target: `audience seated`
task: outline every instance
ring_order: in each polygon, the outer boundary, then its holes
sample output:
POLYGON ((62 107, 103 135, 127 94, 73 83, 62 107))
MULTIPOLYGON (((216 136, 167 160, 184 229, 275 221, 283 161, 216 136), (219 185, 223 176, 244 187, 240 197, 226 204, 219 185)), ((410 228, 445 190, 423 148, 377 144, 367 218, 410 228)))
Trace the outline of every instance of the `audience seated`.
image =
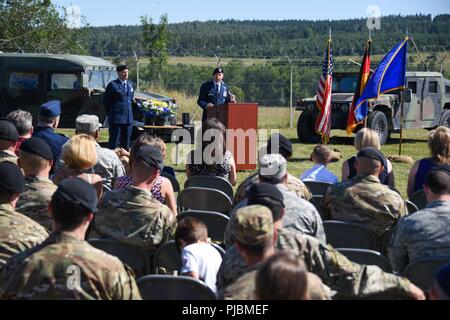
MULTIPOLYGON (((292 142, 282 135, 275 132, 268 141, 265 154, 280 154, 287 162, 293 156, 292 142)), ((306 200, 309 200, 312 196, 307 186, 302 181, 291 174, 289 172, 287 178, 283 183, 289 191, 306 200)), ((235 194, 233 201, 233 206, 235 206, 245 198, 248 190, 252 184, 259 182, 259 173, 254 173, 245 179, 239 186, 235 194)), ((264 155, 263 153, 260 158, 264 155)))
POLYGON ((331 162, 332 158, 332 150, 327 146, 323 145, 319 145, 314 148, 312 155, 312 160, 315 164, 312 168, 303 173, 300 177, 300 180, 305 181, 313 181, 329 183, 333 184, 338 182, 338 178, 329 170, 328 171, 327 165, 331 162))
POLYGON ((232 153, 226 149, 226 128, 218 119, 212 118, 204 122, 202 129, 202 142, 198 144, 197 148, 188 154, 186 169, 187 178, 196 175, 221 177, 227 179, 232 186, 236 185, 236 165, 232 153))
POLYGON ((400 194, 380 182, 379 177, 384 168, 384 156, 377 148, 371 147, 367 147, 359 150, 355 163, 357 175, 349 180, 329 187, 323 199, 321 207, 324 214, 331 217, 332 220, 337 220, 361 224, 367 227, 375 234, 377 241, 377 249, 380 250, 383 237, 390 228, 394 226, 398 219, 406 214, 406 210, 405 203, 400 194))
POLYGON ((208 243, 208 231, 206 225, 200 220, 190 217, 184 217, 178 224, 175 234, 175 240, 178 247, 181 251, 182 266, 181 271, 182 275, 186 275, 202 281, 215 293, 217 293, 216 282, 217 273, 222 262, 222 258, 218 250, 208 243))
POLYGON ((19 164, 24 172, 25 176, 25 184, 24 191, 22 192, 16 205, 16 210, 32 219, 42 225, 50 232, 53 228, 53 221, 48 214, 48 206, 57 187, 49 178, 49 174, 53 164, 53 156, 50 147, 43 139, 32 137, 22 142, 19 155, 19 164))
POLYGON ((102 177, 94 172, 93 169, 97 162, 97 153, 95 145, 96 144, 95 140, 91 136, 84 134, 80 134, 72 137, 69 140, 63 147, 61 158, 64 164, 58 170, 51 180, 57 185, 64 179, 78 177, 93 185, 97 191, 98 200, 101 198, 103 190, 102 177))
MULTIPOLYGON (((132 167, 137 151, 144 145, 151 145, 159 148, 164 160, 164 153, 160 139, 155 138, 148 134, 144 133, 139 136, 134 143, 129 154, 128 162, 129 164, 129 175, 115 179, 113 185, 115 189, 123 189, 132 184, 132 167)), ((154 198, 169 207, 175 215, 177 212, 177 206, 174 191, 170 180, 159 175, 157 179, 152 185, 150 190, 154 198)), ((118 154, 124 154, 123 158, 127 156, 120 150, 117 150, 118 154)))
MULTIPOLYGON (((377 132, 368 128, 364 128, 359 130, 354 139, 354 148, 358 151, 366 147, 373 147, 381 151, 381 146, 378 134, 377 132)), ((392 163, 389 159, 383 158, 383 171, 380 173, 379 178, 380 182, 393 188, 395 188, 395 180, 392 163)), ((342 183, 352 178, 357 175, 356 167, 355 166, 356 156, 354 156, 349 159, 345 161, 342 166, 342 183)))
POLYGON ((408 197, 409 197, 418 190, 422 191, 426 176, 430 169, 435 165, 450 165, 450 129, 441 125, 436 130, 432 130, 429 134, 428 139, 428 147, 431 153, 431 157, 419 160, 414 164, 409 173, 408 179, 407 190, 408 197))
POLYGON ((19 151, 20 147, 23 142, 31 137, 33 133, 33 127, 32 123, 33 119, 32 115, 29 112, 18 109, 9 113, 6 118, 13 122, 18 132, 19 137, 16 145, 15 154, 19 157, 19 151))
POLYGON ((389 257, 394 269, 400 272, 411 262, 419 258, 423 258, 433 256, 448 256, 450 261, 450 166, 434 166, 428 173, 424 185, 424 189, 428 204, 426 208, 413 214, 400 219, 396 227, 388 252, 389 257))

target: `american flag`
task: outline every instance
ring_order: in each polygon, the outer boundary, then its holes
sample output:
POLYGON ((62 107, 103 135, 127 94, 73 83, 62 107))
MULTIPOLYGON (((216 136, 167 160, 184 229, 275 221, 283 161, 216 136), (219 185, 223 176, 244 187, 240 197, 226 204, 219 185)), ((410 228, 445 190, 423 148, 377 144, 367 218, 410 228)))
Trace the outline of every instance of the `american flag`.
POLYGON ((331 42, 331 37, 328 42, 328 46, 326 54, 323 65, 322 74, 319 83, 318 87, 316 104, 320 111, 320 113, 316 121, 315 131, 322 136, 322 143, 328 143, 329 141, 331 125, 331 100, 332 86, 333 64, 333 60, 331 42))

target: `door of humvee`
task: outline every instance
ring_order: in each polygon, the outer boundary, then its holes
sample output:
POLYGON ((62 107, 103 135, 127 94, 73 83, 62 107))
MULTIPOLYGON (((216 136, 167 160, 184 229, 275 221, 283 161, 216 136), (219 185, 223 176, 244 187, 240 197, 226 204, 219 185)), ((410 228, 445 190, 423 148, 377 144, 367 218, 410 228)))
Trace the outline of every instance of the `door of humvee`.
POLYGON ((442 96, 441 87, 439 79, 435 78, 427 78, 426 81, 424 93, 424 97, 422 107, 422 121, 424 121, 424 126, 431 127, 434 120, 436 116, 441 114, 441 102, 442 96))

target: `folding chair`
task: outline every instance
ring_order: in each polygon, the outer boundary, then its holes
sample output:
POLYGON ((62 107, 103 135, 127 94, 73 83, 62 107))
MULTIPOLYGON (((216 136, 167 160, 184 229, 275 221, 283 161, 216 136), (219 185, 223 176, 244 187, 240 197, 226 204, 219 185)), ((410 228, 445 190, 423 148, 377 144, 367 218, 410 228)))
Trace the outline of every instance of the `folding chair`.
POLYGON ((229 217, 221 213, 217 212, 204 211, 194 210, 189 210, 181 213, 177 216, 178 221, 179 221, 186 217, 191 217, 196 218, 204 222, 208 230, 208 235, 211 240, 217 242, 224 243, 224 236, 227 225, 229 221, 229 217))
POLYGON ((151 271, 149 259, 149 256, 144 249, 121 242, 116 240, 108 239, 92 239, 88 241, 92 246, 109 254, 117 257, 124 263, 131 267, 134 271, 137 277, 149 274, 151 271))
POLYGON ((352 248, 369 249, 371 250, 375 248, 376 240, 375 236, 370 229, 358 224, 339 221, 334 221, 330 220, 323 222, 324 229, 326 236, 327 242, 335 248, 352 248))
POLYGON ((191 209, 192 210, 210 211, 219 212, 227 215, 231 208, 232 203, 230 198, 224 192, 217 190, 208 188, 192 187, 188 187, 179 193, 177 200, 178 200, 178 207, 180 212, 191 209))
POLYGON ((328 189, 332 184, 331 183, 312 181, 303 181, 304 183, 309 189, 312 195, 325 195, 325 194, 328 189))
POLYGON ((229 181, 221 177, 209 176, 202 176, 198 175, 196 176, 192 176, 187 179, 184 185, 184 188, 193 187, 209 188, 221 191, 228 195, 230 199, 233 199, 233 188, 229 181))
POLYGON ((191 277, 183 276, 157 275, 148 275, 138 279, 137 284, 140 291, 141 295, 144 300, 215 300, 216 298, 214 292, 204 283, 191 277))
POLYGON ((392 267, 388 259, 376 251, 364 249, 346 248, 339 248, 337 250, 346 256, 350 260, 359 264, 370 265, 375 265, 381 268, 384 272, 392 273, 392 267))
POLYGON ((330 220, 330 216, 328 214, 324 214, 321 209, 321 204, 324 196, 322 195, 313 195, 309 201, 310 202, 314 205, 316 209, 319 213, 322 218, 323 221, 330 220))
POLYGON ((434 256, 431 257, 421 258, 411 262, 404 268, 403 275, 416 285, 423 290, 428 290, 431 286, 434 280, 436 273, 444 266, 450 262, 450 257, 434 256))
POLYGON ((415 212, 419 211, 418 207, 412 202, 409 200, 405 200, 405 204, 408 211, 407 214, 409 215, 415 212))
POLYGON ((162 176, 166 178, 171 182, 174 192, 175 193, 181 192, 180 191, 180 186, 178 181, 175 176, 172 175, 168 173, 164 172, 162 172, 161 175, 162 176))
POLYGON ((409 197, 409 201, 410 201, 415 204, 418 209, 419 210, 420 210, 424 209, 427 205, 427 201, 424 190, 422 189, 423 190, 419 190, 414 193, 409 197))

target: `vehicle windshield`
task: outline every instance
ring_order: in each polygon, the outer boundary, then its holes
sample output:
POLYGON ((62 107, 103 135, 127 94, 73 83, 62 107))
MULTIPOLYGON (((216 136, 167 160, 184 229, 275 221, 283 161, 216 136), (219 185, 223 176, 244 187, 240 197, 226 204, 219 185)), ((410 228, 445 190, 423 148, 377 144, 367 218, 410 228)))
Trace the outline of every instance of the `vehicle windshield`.
POLYGON ((333 85, 332 92, 335 93, 352 93, 356 92, 358 80, 358 75, 354 74, 347 74, 345 75, 335 75, 333 78, 333 85))
POLYGON ((87 73, 89 77, 89 87, 92 88, 106 88, 107 84, 111 81, 117 79, 117 72, 114 70, 88 70, 87 73))

